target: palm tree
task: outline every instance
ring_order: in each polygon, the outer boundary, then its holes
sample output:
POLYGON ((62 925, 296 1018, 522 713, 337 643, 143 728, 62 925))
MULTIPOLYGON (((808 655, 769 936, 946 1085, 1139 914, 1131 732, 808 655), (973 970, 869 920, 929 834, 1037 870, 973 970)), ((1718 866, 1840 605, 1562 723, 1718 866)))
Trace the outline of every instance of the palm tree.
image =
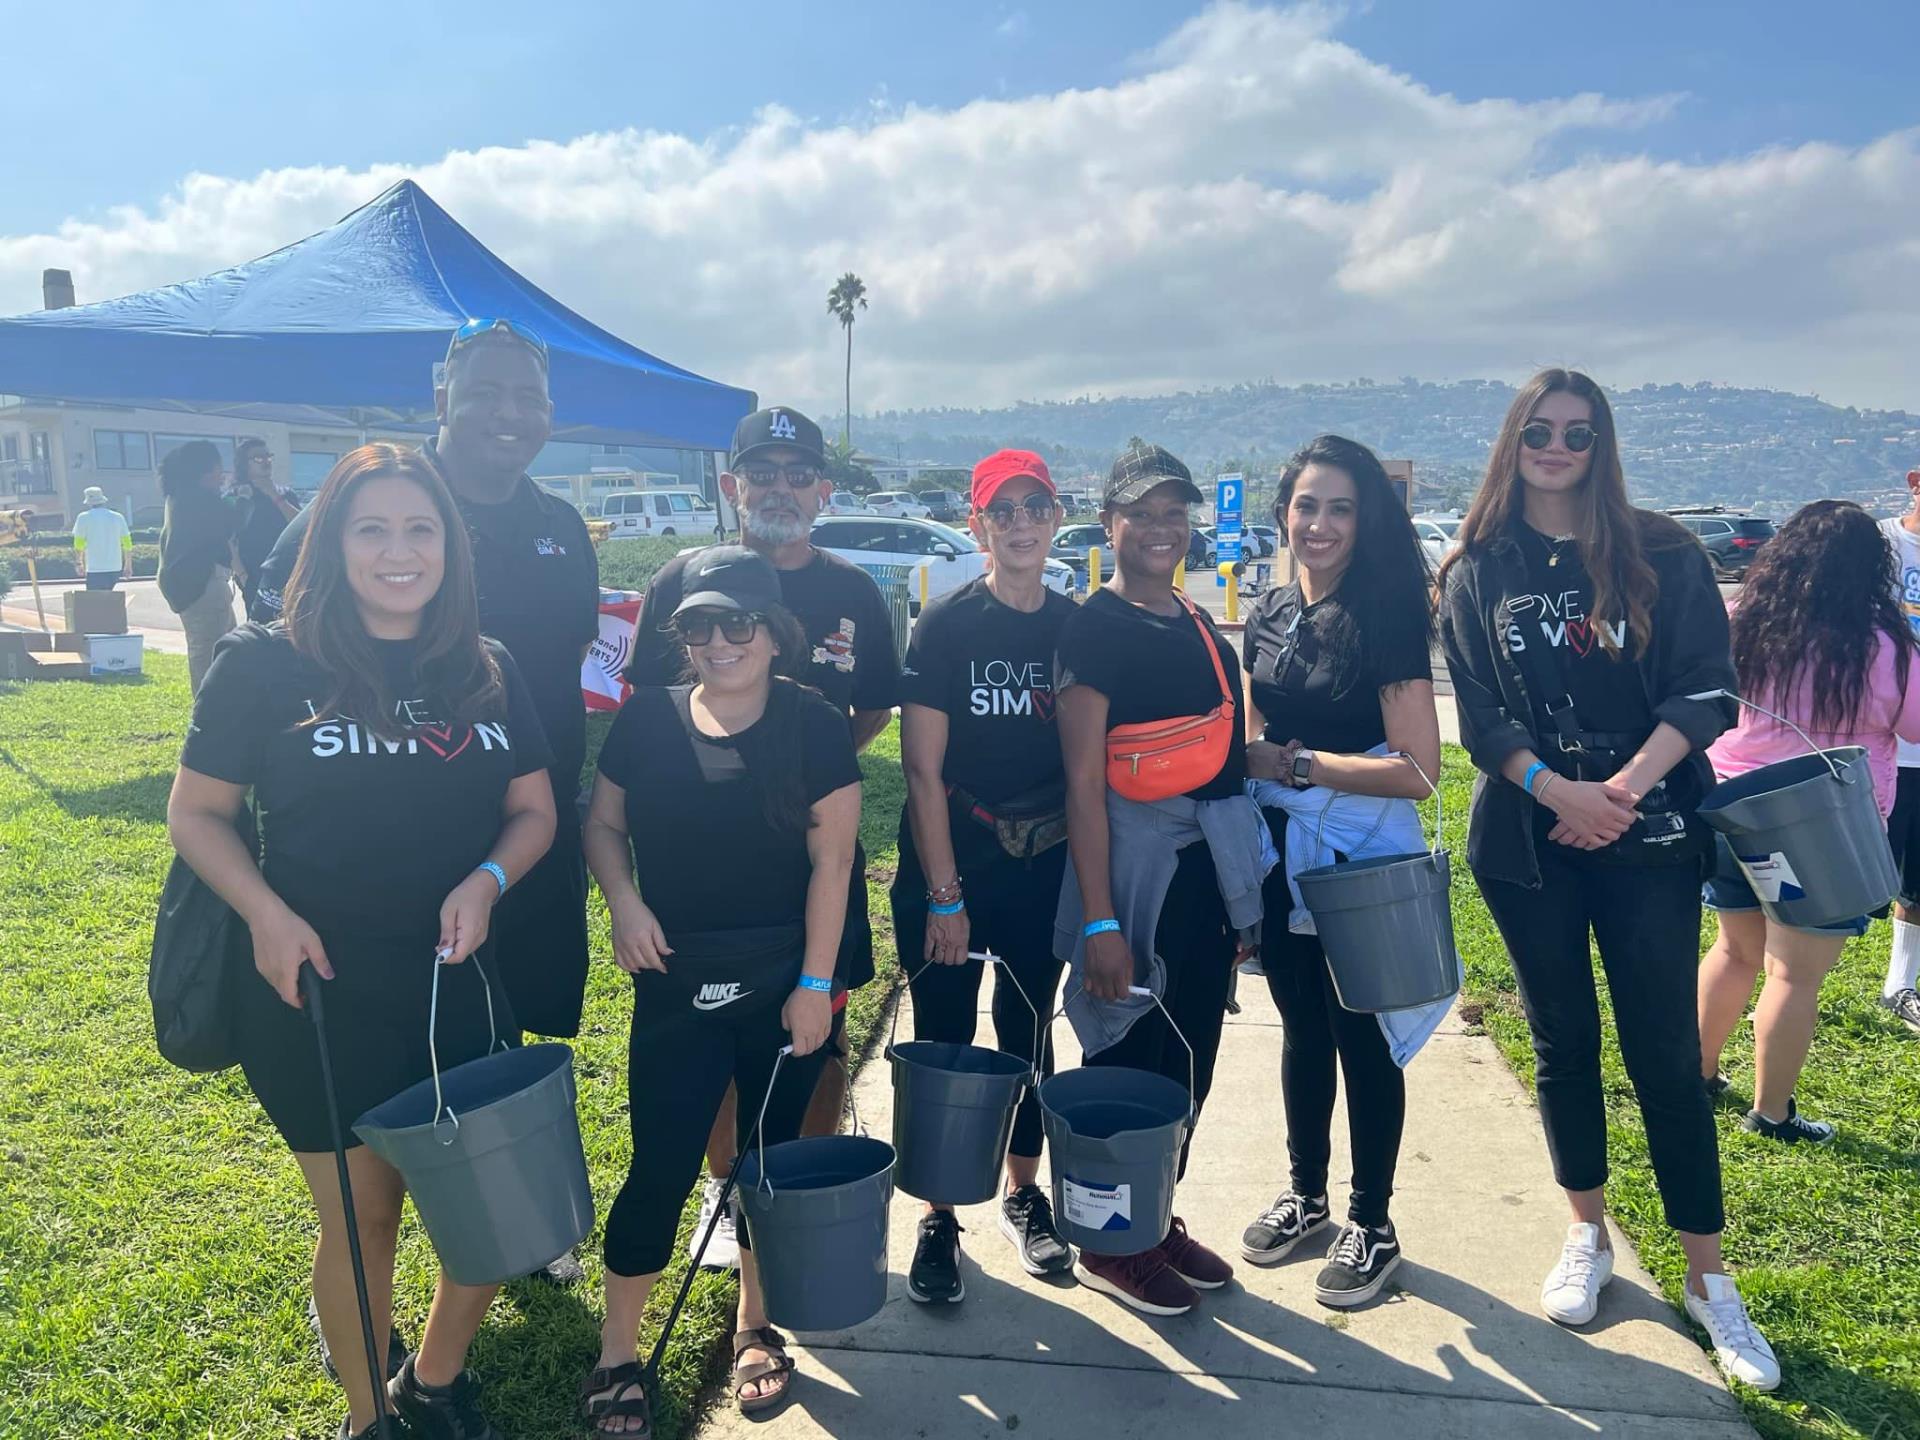
POLYGON ((827 308, 832 315, 839 319, 846 333, 846 370, 845 413, 843 419, 843 444, 851 450, 850 429, 851 407, 851 338, 856 309, 868 309, 865 284, 854 272, 847 272, 834 284, 827 298, 827 308))

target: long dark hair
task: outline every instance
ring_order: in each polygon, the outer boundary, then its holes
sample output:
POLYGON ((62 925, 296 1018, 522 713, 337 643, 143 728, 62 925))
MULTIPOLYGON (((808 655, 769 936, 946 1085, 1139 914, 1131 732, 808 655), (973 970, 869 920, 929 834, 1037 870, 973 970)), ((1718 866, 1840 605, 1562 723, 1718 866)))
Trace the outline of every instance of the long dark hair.
POLYGON ((1284 541, 1287 534, 1286 516, 1299 479, 1309 466, 1318 464, 1341 470, 1352 479, 1356 496, 1356 526, 1352 554, 1337 593, 1338 603, 1327 611, 1327 623, 1315 627, 1315 637, 1328 661, 1336 696, 1347 692, 1362 670, 1362 646, 1369 641, 1376 646, 1398 629, 1430 649, 1436 633, 1432 570, 1426 552, 1380 460, 1369 447, 1338 435, 1322 434, 1295 453, 1283 468, 1275 511, 1276 528, 1284 541))
POLYGON ((410 697, 392 694, 376 640, 367 633, 345 572, 344 533, 354 496, 365 483, 378 478, 403 478, 419 486, 431 499, 444 530, 444 569, 440 587, 422 612, 414 670, 423 696, 453 724, 498 717, 505 694, 500 669, 481 641, 471 547, 466 526, 444 481, 420 451, 384 442, 361 446, 338 460, 313 502, 307 531, 285 591, 284 624, 294 648, 317 664, 333 687, 316 719, 346 716, 390 740, 406 731, 395 712, 399 702, 410 697))
POLYGON ((1804 677, 1812 700, 1811 727, 1834 734, 1852 731, 1865 697, 1867 675, 1882 635, 1893 646, 1898 684, 1904 694, 1916 642, 1896 600, 1897 565, 1885 535, 1863 509, 1850 501, 1827 499, 1809 503, 1783 524, 1753 561, 1731 620, 1732 653, 1742 694, 1779 709, 1804 677))
POLYGON ((1666 548, 1691 542, 1691 534, 1670 518, 1636 510, 1628 499, 1613 413, 1603 390, 1584 372, 1555 368, 1542 370, 1518 389, 1493 446, 1483 481, 1460 527, 1457 547, 1440 568, 1441 583, 1453 563, 1499 539, 1522 512, 1521 433, 1546 395, 1567 392, 1589 402, 1595 435, 1588 476, 1581 489, 1576 537, 1581 561, 1594 585, 1593 629, 1602 647, 1615 651, 1614 630, 1624 621, 1633 654, 1641 653, 1651 632, 1650 616, 1658 596, 1658 577, 1645 555, 1647 547, 1666 548))
MULTIPOLYGON (((807 687, 800 678, 806 673, 810 652, 803 626, 785 606, 769 606, 762 618, 776 648, 765 710, 761 719, 735 739, 736 748, 762 798, 763 813, 769 826, 778 831, 805 831, 811 828, 811 809, 806 796, 802 753, 804 724, 800 713, 807 687)), ((690 658, 683 668, 683 678, 698 683, 690 658)))

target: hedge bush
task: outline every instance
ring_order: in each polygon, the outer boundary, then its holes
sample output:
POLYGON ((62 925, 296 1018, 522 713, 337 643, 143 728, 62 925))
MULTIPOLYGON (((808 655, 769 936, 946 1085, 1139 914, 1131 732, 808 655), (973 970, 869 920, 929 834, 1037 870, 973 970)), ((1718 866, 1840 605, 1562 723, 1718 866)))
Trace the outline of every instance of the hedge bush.
MULTIPOLYGON (((69 542, 66 548, 51 549, 36 545, 37 570, 41 580, 72 580, 80 577, 78 553, 72 550, 69 542)), ((0 578, 9 577, 16 584, 24 584, 29 579, 26 555, 22 548, 11 548, 0 552, 0 578)), ((136 577, 151 578, 157 574, 159 559, 158 545, 136 544, 132 549, 133 570, 136 577)))
POLYGON ((668 538, 609 540, 597 546, 600 585, 610 589, 644 590, 656 572, 682 550, 699 546, 677 537, 668 538))

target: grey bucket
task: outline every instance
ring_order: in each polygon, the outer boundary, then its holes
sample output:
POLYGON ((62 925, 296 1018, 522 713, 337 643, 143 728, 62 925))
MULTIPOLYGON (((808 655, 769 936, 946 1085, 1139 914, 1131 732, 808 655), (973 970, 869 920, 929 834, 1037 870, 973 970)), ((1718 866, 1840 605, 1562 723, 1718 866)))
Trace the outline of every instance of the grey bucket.
POLYGON ((1807 929, 1839 923, 1886 905, 1900 886, 1863 747, 1842 747, 1776 762, 1719 782, 1698 807, 1701 819, 1725 836, 1766 915, 1779 924, 1807 929))
MULTIPOLYGON (((894 1095, 893 1144, 899 1158, 895 1178, 900 1191, 925 1201, 953 1205, 980 1203, 996 1197, 1017 1108, 1027 1087, 1038 1080, 1033 1066, 1012 1054, 976 1045, 926 1041, 890 1042, 885 1050, 891 1064, 894 1095)), ((1031 1012, 1035 1008, 1009 969, 1002 965, 998 983, 1012 983, 1031 1012)), ((971 952, 971 956, 994 966, 1002 962, 991 953, 971 952)), ((1036 1012, 1036 1056, 1040 1053, 1036 1012)))
MULTIPOLYGON (((571 1048, 563 1044, 545 1043, 496 1052, 441 1072, 434 1056, 434 1074, 363 1114, 352 1128, 372 1151, 401 1172, 443 1267, 454 1281, 467 1285, 492 1284, 536 1271, 580 1242, 593 1227, 594 1211, 577 1117, 571 1048)), ((433 978, 436 1013, 440 967, 433 978)))
POLYGON ((800 1139, 746 1151, 739 1164, 738 1193, 770 1323, 799 1331, 839 1330, 860 1324, 879 1312, 886 1300, 888 1207, 893 1186, 894 1148, 885 1142, 858 1134, 800 1139))
POLYGON ((1193 1129, 1194 1055, 1190 1044, 1156 994, 1135 984, 1130 993, 1151 998, 1189 1053, 1189 1086, 1185 1089, 1164 1076, 1128 1067, 1086 1066, 1047 1078, 1037 1090, 1051 1163, 1056 1220, 1064 1237, 1090 1253, 1121 1256, 1141 1253, 1159 1244, 1169 1232, 1181 1153, 1193 1129))
MULTIPOLYGON (((1436 847, 1428 852, 1378 857, 1307 869, 1294 877, 1315 924, 1341 1006, 1350 1012, 1375 1013, 1414 1008, 1440 1001, 1458 993, 1461 975, 1450 910, 1450 857, 1437 846, 1443 815, 1436 814, 1436 847)), ((1440 811, 1439 790, 1428 780, 1440 811)))

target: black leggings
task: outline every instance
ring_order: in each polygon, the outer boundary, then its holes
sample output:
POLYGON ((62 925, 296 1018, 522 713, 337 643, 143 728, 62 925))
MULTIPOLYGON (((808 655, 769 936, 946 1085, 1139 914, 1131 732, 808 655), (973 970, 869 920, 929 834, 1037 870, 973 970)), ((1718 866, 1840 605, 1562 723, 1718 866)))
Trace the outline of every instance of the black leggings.
POLYGON ((1608 1179, 1607 1138, 1601 1067, 1601 1025, 1588 932, 1597 943, 1607 980, 1621 1052, 1642 1112, 1649 1151, 1668 1225, 1687 1234, 1716 1235, 1724 1226, 1720 1166, 1710 1101, 1701 1082, 1696 996, 1700 915, 1700 874, 1696 865, 1612 866, 1580 858, 1549 842, 1536 842, 1542 883, 1538 889, 1475 876, 1512 959, 1535 1050, 1537 1094, 1557 1182, 1568 1191, 1598 1190, 1608 1179))
MULTIPOLYGON (((1350 1012, 1338 1004, 1321 941, 1314 935, 1290 933, 1286 925, 1292 902, 1283 864, 1271 872, 1264 887, 1265 915, 1261 953, 1268 986, 1283 1024, 1281 1087, 1286 1119, 1291 1188, 1302 1196, 1317 1197, 1326 1194, 1331 1153, 1331 1128, 1336 1096, 1336 1068, 1344 1077, 1353 1171, 1348 1218, 1375 1227, 1386 1224, 1405 1119, 1405 1084, 1375 1015, 1350 1012)), ((1267 817, 1284 856, 1284 815, 1270 810, 1267 817)))
MULTIPOLYGON (((1121 1066, 1150 1071, 1188 1087, 1190 1044, 1195 1111, 1203 1107, 1211 1086, 1231 984, 1236 941, 1220 892, 1211 853, 1203 841, 1181 849, 1156 929, 1155 946, 1165 966, 1166 980, 1161 1002, 1186 1041, 1175 1034, 1159 1006, 1146 1011, 1117 1043, 1085 1059, 1088 1066, 1121 1066)), ((1184 1177, 1192 1136, 1180 1158, 1180 1175, 1184 1177)))
MULTIPOLYGON (((789 1042, 780 1015, 792 983, 709 1009, 696 1008, 695 1001, 710 1005, 717 996, 704 993, 697 977, 642 971, 635 978, 635 1005, 628 1056, 629 1113, 633 1148, 628 1175, 607 1217, 603 1254, 608 1270, 627 1277, 662 1271, 672 1254, 679 1213, 698 1176, 709 1131, 730 1082, 735 1084, 738 1133, 744 1144, 760 1110, 779 1049, 789 1042)), ((796 1139, 828 1051, 824 1046, 807 1057, 786 1057, 763 1122, 763 1140, 769 1145, 796 1139)))
MULTIPOLYGON (((1034 1059, 1037 1022, 1048 1019, 1065 965, 1052 954, 1053 931, 1068 850, 1064 842, 1027 862, 1006 855, 995 841, 993 854, 961 867, 969 923, 969 950, 994 953, 1005 961, 1019 989, 1003 975, 995 976, 992 1009, 997 1049, 1030 1062, 1034 1059)), ((926 880, 909 834, 903 832, 897 874, 891 893, 897 951, 903 971, 910 977, 915 1039, 970 1045, 975 1039, 984 962, 970 959, 963 965, 927 965, 923 957, 927 927, 926 880)), ((1018 1105, 1009 1151, 1012 1155, 1036 1159, 1042 1152, 1042 1124, 1038 1100, 1031 1087, 1018 1105)), ((1053 1074, 1054 1060, 1050 1034, 1041 1030, 1041 1076, 1053 1074)))

